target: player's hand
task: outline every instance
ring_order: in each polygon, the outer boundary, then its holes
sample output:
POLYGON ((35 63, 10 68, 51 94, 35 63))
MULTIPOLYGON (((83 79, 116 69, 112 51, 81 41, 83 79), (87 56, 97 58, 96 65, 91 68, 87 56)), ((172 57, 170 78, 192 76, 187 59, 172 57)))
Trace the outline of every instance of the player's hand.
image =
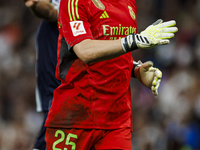
POLYGON ((26 7, 31 7, 35 5, 39 0, 23 0, 25 3, 26 7))
POLYGON ((175 33, 179 30, 177 29, 179 28, 175 27, 176 23, 174 20, 165 22, 162 22, 164 21, 160 19, 156 21, 156 22, 149 26, 143 31, 139 34, 136 34, 132 33, 127 36, 126 37, 121 39, 121 43, 122 47, 125 52, 129 52, 135 50, 139 48, 144 49, 151 48, 157 45, 164 45, 170 43, 169 39, 173 38, 175 33))
POLYGON ((155 96, 158 95, 158 88, 159 88, 162 76, 162 72, 158 69, 153 67, 153 62, 149 61, 148 61, 144 63, 140 63, 136 69, 135 67, 135 75, 138 80, 145 86, 152 90, 152 92, 155 96))
POLYGON ((165 22, 164 23, 162 19, 160 19, 156 21, 156 22, 149 26, 143 31, 139 34, 136 34, 135 36, 135 40, 138 48, 144 49, 149 48, 151 48, 157 45, 164 45, 170 43, 169 39, 173 38, 175 33, 179 30, 178 29, 176 26, 175 28, 176 22, 173 20, 165 22))

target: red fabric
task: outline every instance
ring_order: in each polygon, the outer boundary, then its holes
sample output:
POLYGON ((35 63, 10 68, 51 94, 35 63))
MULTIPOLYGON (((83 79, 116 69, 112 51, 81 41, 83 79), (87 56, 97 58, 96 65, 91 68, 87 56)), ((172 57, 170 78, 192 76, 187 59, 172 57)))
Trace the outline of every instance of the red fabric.
POLYGON ((142 83, 140 72, 140 68, 138 67, 134 69, 134 73, 136 78, 142 83))
MULTIPOLYGON (((59 87, 55 90, 52 104, 45 126, 49 127, 70 128, 81 128, 90 129, 94 128, 99 129, 115 129, 127 127, 132 127, 132 113, 131 94, 129 84, 130 84, 131 72, 133 65, 132 53, 128 53, 116 58, 88 65, 84 64, 80 59, 75 59, 70 68, 65 79, 59 87)), ((75 7, 71 8, 71 1, 67 0, 62 0, 60 6, 59 17, 59 21, 61 24, 59 42, 62 37, 72 46, 85 39, 112 40, 121 38, 137 30, 136 25, 136 5, 135 0, 121 0, 117 1, 105 0, 101 0, 105 7, 105 10, 98 9, 91 0, 78 0, 78 10, 76 11, 75 7), (74 23, 74 28, 77 28, 81 26, 78 22, 73 22, 74 18, 70 21, 69 12, 73 15, 72 10, 74 10, 74 16, 76 20, 83 21, 83 25, 86 33, 74 36, 71 29, 70 23, 74 23), (102 14, 106 16, 104 10, 109 15, 105 18, 101 18, 102 14), (68 8, 68 4, 70 4, 70 11, 68 8), (76 19, 79 15, 80 19, 76 19)), ((58 79, 59 77, 59 69, 58 69, 60 61, 59 54, 60 43, 58 43, 58 63, 56 73, 58 79)), ((75 4, 76 0, 73 0, 75 4)))
POLYGON ((63 150, 65 148, 70 150, 74 148, 77 150, 132 150, 131 135, 130 128, 125 128, 113 130, 97 130, 93 129, 89 130, 79 129, 63 129, 47 128, 46 135, 47 150, 52 150, 56 148, 58 149, 62 149, 63 150))

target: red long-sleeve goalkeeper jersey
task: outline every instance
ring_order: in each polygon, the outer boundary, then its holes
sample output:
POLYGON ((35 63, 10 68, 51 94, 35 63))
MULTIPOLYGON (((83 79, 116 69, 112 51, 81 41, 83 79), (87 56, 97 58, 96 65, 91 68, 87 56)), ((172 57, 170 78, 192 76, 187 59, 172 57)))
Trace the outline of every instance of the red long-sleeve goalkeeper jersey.
POLYGON ((59 34, 58 51, 58 60, 56 72, 56 77, 63 82, 54 92, 54 96, 52 104, 45 126, 49 127, 68 128, 85 128, 90 129, 94 128, 99 129, 115 129, 125 127, 131 127, 132 121, 132 110, 130 86, 131 71, 133 66, 132 53, 128 53, 116 58, 100 62, 87 65, 80 60, 72 50, 73 46, 86 39, 105 40, 114 40, 119 39, 128 35, 131 33, 136 33, 137 28, 136 25, 136 4, 135 0, 61 0, 58 23, 60 35, 59 34))

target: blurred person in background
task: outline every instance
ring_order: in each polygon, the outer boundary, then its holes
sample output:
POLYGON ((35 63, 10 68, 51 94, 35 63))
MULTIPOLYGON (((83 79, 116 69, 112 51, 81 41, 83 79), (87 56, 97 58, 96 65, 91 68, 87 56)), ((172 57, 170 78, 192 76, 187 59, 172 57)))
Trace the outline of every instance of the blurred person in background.
POLYGON ((37 79, 36 94, 36 108, 38 112, 43 112, 44 114, 44 120, 41 128, 35 142, 34 146, 34 150, 44 150, 46 149, 46 145, 45 138, 46 127, 44 127, 44 123, 46 120, 53 96, 53 92, 56 87, 60 85, 60 81, 58 81, 55 77, 55 70, 57 59, 57 48, 58 34, 59 34, 57 26, 57 20, 58 12, 60 1, 58 0, 41 0, 43 1, 37 0, 24 0, 25 4, 34 14, 36 16, 43 19, 37 32, 36 41, 37 56, 36 75, 37 79))

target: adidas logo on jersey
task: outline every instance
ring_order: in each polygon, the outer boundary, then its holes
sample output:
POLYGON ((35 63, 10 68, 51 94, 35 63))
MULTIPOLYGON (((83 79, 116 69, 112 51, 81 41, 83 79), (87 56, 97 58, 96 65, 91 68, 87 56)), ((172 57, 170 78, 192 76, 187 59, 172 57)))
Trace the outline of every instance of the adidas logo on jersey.
POLYGON ((109 18, 109 16, 105 10, 101 15, 100 18, 101 19, 105 18, 109 18))

